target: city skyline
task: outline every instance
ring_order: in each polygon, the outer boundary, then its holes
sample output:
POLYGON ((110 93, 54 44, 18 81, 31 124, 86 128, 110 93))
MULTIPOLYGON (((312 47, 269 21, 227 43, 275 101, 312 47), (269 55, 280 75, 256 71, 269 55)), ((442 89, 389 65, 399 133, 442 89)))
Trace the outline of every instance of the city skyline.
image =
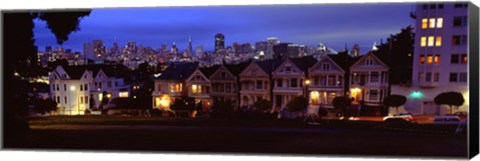
MULTIPOLYGON (((116 38, 119 45, 126 45, 128 41, 135 41, 138 45, 147 46, 157 49, 165 42, 170 48, 174 41, 181 52, 188 47, 188 37, 192 39, 193 48, 203 46, 206 51, 214 51, 214 34, 221 33, 225 35, 225 46, 230 46, 233 42, 254 44, 259 41, 266 41, 266 37, 278 37, 280 41, 315 46, 322 42, 335 50, 342 50, 346 44, 348 49, 352 48, 354 44, 359 44, 363 53, 371 49, 374 42, 379 43, 391 34, 395 34, 408 25, 413 25, 413 20, 408 16, 412 9, 413 3, 379 3, 377 4, 354 4, 280 5, 243 6, 234 6, 170 7, 144 8, 122 8, 94 9, 89 17, 84 17, 80 23, 80 30, 71 34, 68 40, 61 47, 83 52, 83 43, 90 42, 97 39, 103 40, 104 44, 110 48, 116 38), (342 9, 346 12, 337 12, 342 9)), ((58 47, 53 34, 45 26, 45 22, 36 20, 34 29, 36 44, 41 52, 47 46, 58 47)))

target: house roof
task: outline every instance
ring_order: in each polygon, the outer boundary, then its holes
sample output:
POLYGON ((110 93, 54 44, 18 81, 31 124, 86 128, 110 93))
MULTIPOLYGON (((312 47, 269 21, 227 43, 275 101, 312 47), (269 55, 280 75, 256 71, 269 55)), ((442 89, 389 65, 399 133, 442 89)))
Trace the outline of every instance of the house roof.
POLYGON ((244 63, 234 64, 228 64, 224 66, 235 76, 238 76, 249 64, 251 62, 242 62, 244 63))
POLYGON ((126 71, 128 71, 128 68, 122 64, 109 65, 103 64, 95 64, 91 65, 71 66, 62 66, 62 67, 67 73, 71 79, 80 79, 81 77, 85 72, 85 70, 92 71, 93 76, 95 77, 101 69, 108 77, 118 77, 122 76, 125 72, 126 71))
POLYGON ((187 62, 178 62, 176 63, 171 63, 162 74, 162 75, 157 78, 160 80, 185 80, 196 70, 197 66, 196 64, 187 62))
POLYGON ((309 68, 313 66, 317 61, 313 56, 303 56, 305 57, 295 58, 291 58, 290 60, 299 68, 304 72, 307 72, 309 68))
POLYGON ((348 70, 350 67, 351 66, 363 56, 353 57, 348 54, 348 52, 340 52, 337 54, 332 54, 326 55, 329 57, 345 71, 349 71, 348 70))
POLYGON ((280 59, 271 59, 273 60, 259 61, 255 62, 262 70, 270 75, 271 75, 274 70, 279 66, 280 66, 283 61, 280 59))
POLYGON ((199 68, 199 69, 203 74, 203 75, 208 78, 221 66, 219 65, 214 65, 214 66, 203 68, 199 68))

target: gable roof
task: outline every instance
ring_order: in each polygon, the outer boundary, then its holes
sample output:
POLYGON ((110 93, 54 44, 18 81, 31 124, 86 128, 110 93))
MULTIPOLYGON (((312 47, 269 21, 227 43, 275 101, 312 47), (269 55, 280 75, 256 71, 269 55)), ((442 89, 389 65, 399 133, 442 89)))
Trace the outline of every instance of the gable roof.
POLYGON ((199 69, 202 73, 202 74, 208 78, 210 78, 211 75, 216 72, 219 67, 220 69, 220 65, 214 65, 214 66, 203 68, 199 68, 199 69))
POLYGON ((185 80, 195 71, 197 67, 196 64, 192 63, 180 63, 176 62, 178 63, 171 63, 162 74, 162 75, 157 78, 159 80, 177 80, 182 81, 180 80, 185 80))
POLYGON ((356 63, 354 63, 349 67, 352 67, 358 64, 364 60, 365 58, 366 60, 366 57, 370 55, 382 65, 388 68, 390 67, 387 65, 380 59, 374 54, 371 52, 370 52, 368 53, 367 54, 360 57, 359 58, 359 59, 354 62, 356 63))
POLYGON ((250 63, 251 62, 242 62, 244 63, 234 64, 229 64, 225 65, 225 66, 233 75, 237 77, 250 63))
POLYGON ((271 75, 274 70, 279 66, 280 66, 283 61, 280 59, 274 59, 270 60, 262 61, 257 61, 255 62, 263 71, 269 75, 271 75))
POLYGON ((308 69, 314 65, 317 61, 313 56, 303 56, 305 57, 295 58, 291 58, 290 60, 301 70, 308 73, 308 69))
POLYGON ((118 77, 122 76, 125 72, 129 70, 127 67, 122 64, 109 65, 105 64, 94 64, 90 65, 72 66, 61 66, 65 71, 71 79, 80 79, 86 71, 91 71, 94 77, 97 75, 100 70, 102 70, 107 76, 108 77, 118 77))
POLYGON ((340 52, 337 54, 328 54, 327 56, 330 58, 345 71, 348 71, 350 67, 351 66, 357 61, 361 58, 361 56, 357 57, 353 57, 348 54, 348 52, 340 52))

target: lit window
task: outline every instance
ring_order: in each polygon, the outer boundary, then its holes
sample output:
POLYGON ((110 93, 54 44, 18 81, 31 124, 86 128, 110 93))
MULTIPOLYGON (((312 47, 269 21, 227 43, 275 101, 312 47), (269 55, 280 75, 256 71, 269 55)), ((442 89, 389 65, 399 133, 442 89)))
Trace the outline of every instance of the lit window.
POLYGON ((370 90, 369 92, 370 98, 369 96, 369 100, 378 100, 378 90, 370 90))
POLYGON ((427 28, 428 24, 427 26, 428 23, 427 20, 428 22, 427 18, 423 18, 422 21, 422 29, 423 29, 427 28))
POLYGON ((428 39, 428 44, 426 45, 430 46, 433 46, 434 44, 434 36, 429 36, 428 39))
POLYGON ((436 39, 435 46, 441 46, 442 42, 442 36, 437 36, 436 39))
POLYGON ((433 60, 433 56, 432 55, 428 55, 427 58, 427 64, 432 64, 433 60))
POLYGON ((173 93, 175 92, 175 85, 174 84, 170 84, 170 92, 173 93))
POLYGON ((468 58, 467 54, 462 54, 461 57, 461 63, 463 64, 467 64, 468 60, 468 58))
POLYGON ((127 98, 128 96, 128 92, 119 92, 119 97, 122 98, 127 98))
POLYGON ((435 18, 430 18, 429 21, 429 28, 435 28, 435 18))
POLYGON ((440 65, 440 55, 435 55, 434 58, 434 63, 438 65, 439 63, 440 65))
POLYGON ((420 56, 419 60, 420 64, 424 64, 425 62, 425 56, 424 55, 420 55, 420 56))
POLYGON ((426 37, 421 37, 420 46, 424 47, 425 45, 426 47, 426 37))
POLYGON ((442 28, 443 26, 443 18, 437 18, 437 28, 442 28))

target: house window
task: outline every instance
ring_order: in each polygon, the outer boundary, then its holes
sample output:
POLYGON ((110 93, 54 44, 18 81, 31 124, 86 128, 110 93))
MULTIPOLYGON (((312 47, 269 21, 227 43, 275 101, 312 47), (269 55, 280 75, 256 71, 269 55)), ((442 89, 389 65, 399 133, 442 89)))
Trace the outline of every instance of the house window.
POLYGON ((80 91, 83 91, 83 85, 81 83, 80 87, 80 91))
POLYGON ((170 92, 173 93, 175 92, 175 85, 174 84, 170 84, 170 92))
POLYGON ((438 28, 442 28, 443 26, 443 18, 437 18, 436 28, 437 27, 438 28))
POLYGON ((267 89, 268 87, 268 82, 266 81, 264 81, 264 89, 267 89))
POLYGON ((257 80, 256 83, 256 89, 263 89, 263 82, 261 80, 257 80))
POLYGON ((226 83, 225 86, 225 92, 231 92, 231 83, 226 83))
POLYGON ((111 88, 112 87, 112 83, 113 82, 109 81, 107 83, 107 88, 111 88))
POLYGON ((322 66, 322 70, 330 70, 330 64, 328 63, 323 63, 322 66))
POLYGON ((439 80, 439 74, 440 73, 436 72, 435 71, 433 81, 436 82, 440 81, 439 80))
POLYGON ((201 85, 197 85, 195 84, 191 86, 192 88, 192 94, 196 94, 201 93, 202 89, 202 86, 201 85))
POLYGON ((98 83, 99 87, 98 88, 102 89, 102 82, 100 82, 98 83))
POLYGON ((459 82, 467 82, 467 73, 463 72, 465 73, 459 73, 459 82))
POLYGON ((319 78, 321 79, 319 81, 321 86, 326 86, 326 82, 327 78, 326 75, 321 75, 319 78))
POLYGON ((432 74, 431 72, 426 72, 426 77, 425 81, 427 82, 431 82, 431 78, 432 74))
POLYGON ((439 63, 440 65, 440 54, 439 56, 438 54, 434 56, 434 64, 438 65, 439 63))
POLYGON ((285 70, 286 72, 290 72, 291 71, 291 67, 286 67, 285 70))
POLYGON ((436 9, 436 4, 430 4, 430 9, 436 9))
POLYGON ((116 87, 118 87, 118 82, 116 80, 114 83, 115 88, 116 87))
POLYGON ((58 95, 56 98, 56 102, 59 103, 60 103, 60 97, 58 95))
POLYGON ((423 4, 422 6, 422 10, 427 10, 428 9, 428 5, 427 4, 423 4))
POLYGON ((429 28, 435 28, 435 18, 430 18, 429 21, 429 28))
POLYGON ((428 39, 427 46, 429 46, 429 47, 434 45, 434 36, 429 36, 428 39))
POLYGON ((328 104, 332 104, 333 103, 333 99, 336 97, 336 93, 334 92, 328 92, 327 97, 327 102, 328 104))
POLYGON ((282 87, 283 84, 282 79, 277 79, 276 84, 277 82, 277 87, 282 87))
POLYGON ((436 39, 435 46, 441 46, 442 42, 442 36, 437 36, 436 39))
POLYGON ((56 84, 56 90, 59 91, 60 91, 60 84, 56 84))
POLYGON ((296 78, 292 78, 290 82, 290 87, 297 87, 298 83, 297 79, 296 78))
POLYGON ((420 55, 419 60, 420 64, 424 64, 425 62, 425 56, 424 55, 420 55))
POLYGON ((427 55, 427 64, 432 64, 433 60, 433 56, 431 55, 427 55))
POLYGON ((467 43, 467 36, 465 35, 455 35, 453 36, 452 37, 452 45, 456 46, 459 45, 466 45, 467 43))
POLYGON ((459 64, 460 61, 459 58, 460 55, 458 54, 452 54, 451 57, 451 64, 459 64))
POLYGON ((370 90, 369 93, 369 100, 378 100, 378 90, 370 90))
POLYGON ((84 97, 80 96, 80 104, 83 104, 84 100, 84 97))
POLYGON ((63 84, 64 86, 64 91, 66 91, 67 90, 66 85, 67 84, 63 84))
POLYGON ((421 42, 420 40, 420 45, 421 47, 425 47, 426 45, 426 41, 427 41, 425 36, 423 36, 420 38, 421 42))
POLYGON ((313 82, 316 87, 319 83, 319 77, 317 76, 314 77, 314 82, 313 82))
POLYGON ((462 54, 461 57, 461 63, 463 64, 467 64, 468 60, 468 58, 467 54, 462 54))
POLYGON ((370 82, 379 82, 379 72, 372 72, 371 75, 370 82))
POLYGON ((67 96, 64 97, 65 104, 67 104, 67 96))
POLYGON ((466 16, 455 16, 453 22, 453 26, 456 27, 460 27, 467 26, 468 17, 466 16))
POLYGON ((337 86, 342 86, 342 82, 343 82, 342 76, 338 76, 338 79, 336 83, 337 83, 337 86))
MULTIPOLYGON (((89 102, 88 96, 85 96, 85 103, 88 104, 89 102)), ((90 108, 92 108, 91 106, 90 108)))
POLYGON ((422 21, 422 29, 426 29, 428 25, 428 19, 427 18, 423 18, 422 21))
POLYGON ((336 86, 336 75, 328 75, 328 86, 332 87, 336 86))
POLYGON ((373 59, 369 58, 370 59, 366 59, 366 65, 373 65, 373 59))
POLYGON ((88 84, 84 84, 85 89, 84 87, 85 91, 88 91, 88 84))
POLYGON ((157 86, 157 91, 162 91, 162 87, 159 83, 157 86))
POLYGON ((445 8, 444 7, 444 5, 442 4, 438 4, 438 8, 441 9, 445 8))
POLYGON ((458 82, 458 73, 450 73, 449 82, 458 82))
POLYGON ((422 82, 423 81, 424 73, 423 72, 419 72, 418 75, 418 82, 422 82))

